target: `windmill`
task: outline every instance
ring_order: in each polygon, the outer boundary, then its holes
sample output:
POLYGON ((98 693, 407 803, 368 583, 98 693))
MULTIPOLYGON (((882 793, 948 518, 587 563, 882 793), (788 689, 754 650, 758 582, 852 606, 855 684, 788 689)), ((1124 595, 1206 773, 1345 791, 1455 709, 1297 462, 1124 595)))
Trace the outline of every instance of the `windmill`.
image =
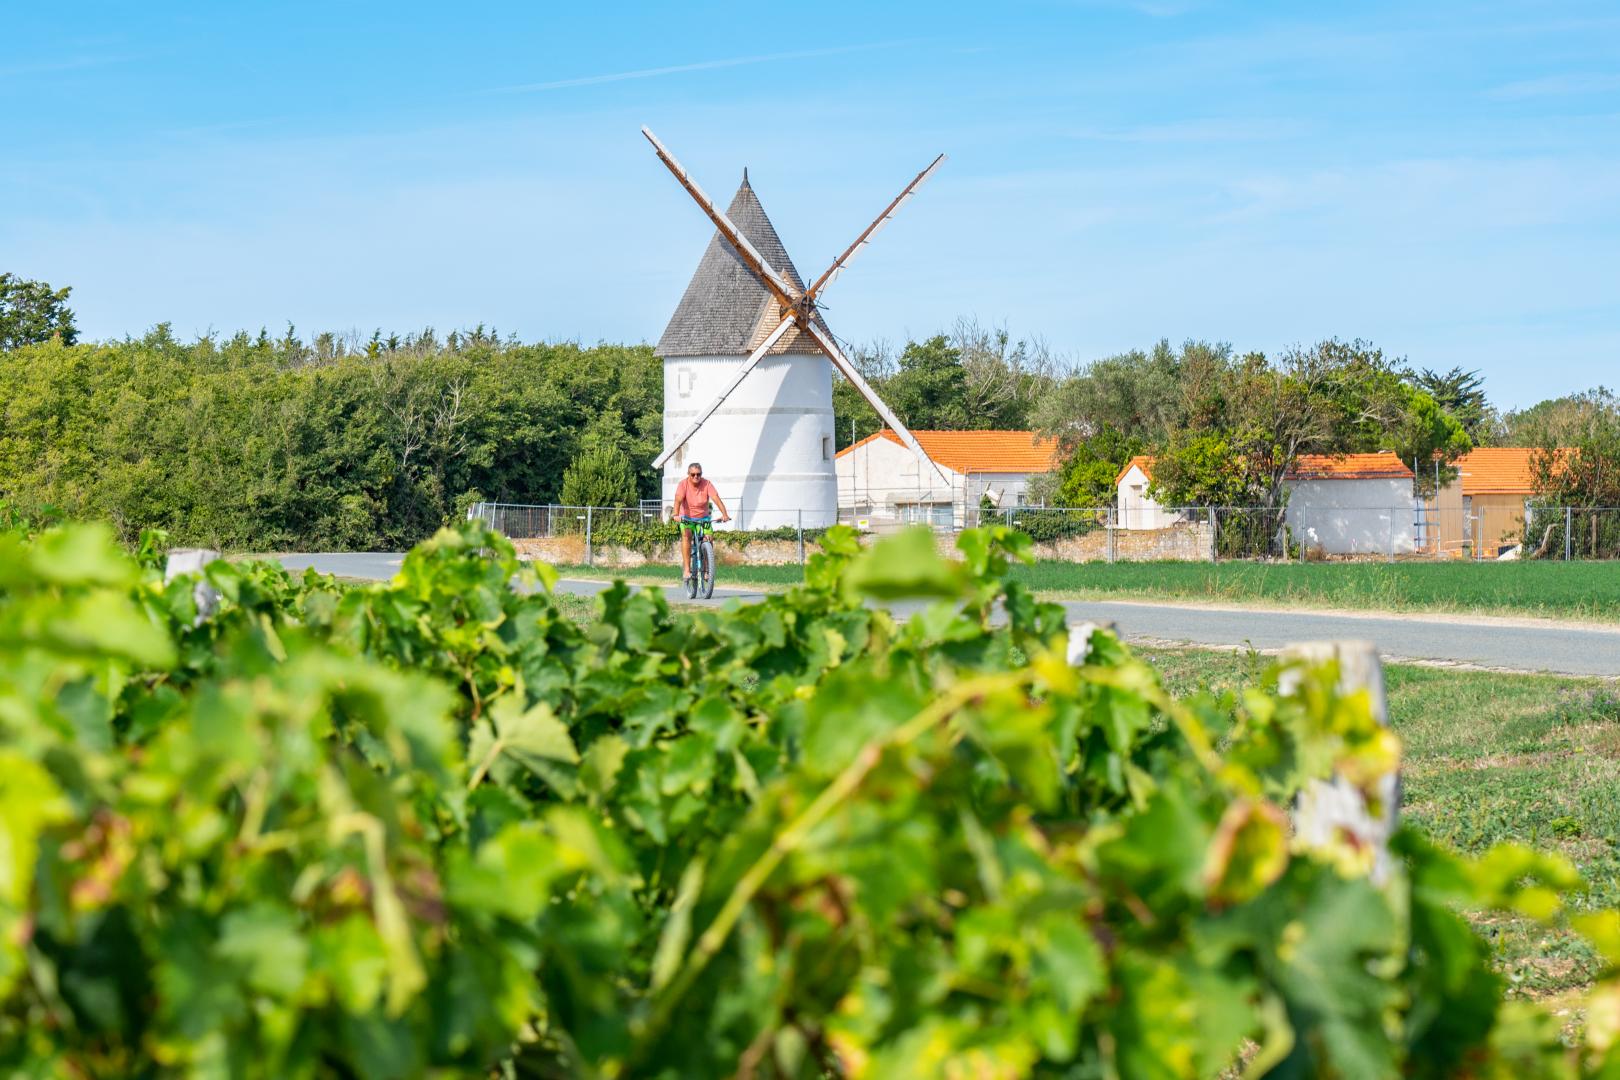
POLYGON ((919 492, 949 498, 950 482, 840 349, 818 310, 822 293, 946 159, 942 154, 918 174, 812 284, 805 287, 750 185, 745 169, 742 184, 727 211, 722 212, 649 128, 641 129, 660 159, 716 227, 716 232, 656 350, 665 363, 664 450, 653 463, 664 471, 666 503, 690 461, 707 462, 706 474, 719 486, 744 527, 759 528, 802 522, 806 527, 830 525, 837 519, 837 492, 833 456, 831 369, 836 367, 916 456, 919 492))

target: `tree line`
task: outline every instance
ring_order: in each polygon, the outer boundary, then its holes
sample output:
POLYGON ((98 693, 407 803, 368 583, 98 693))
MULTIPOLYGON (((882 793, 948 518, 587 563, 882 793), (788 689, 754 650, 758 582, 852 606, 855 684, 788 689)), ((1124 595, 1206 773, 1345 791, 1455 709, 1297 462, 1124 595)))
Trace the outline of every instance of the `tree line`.
POLYGON ((650 469, 630 469, 628 462, 650 462, 661 443, 662 375, 649 346, 522 344, 479 330, 442 339, 430 332, 350 347, 325 336, 306 344, 294 332, 181 342, 163 324, 139 339, 72 346, 56 338, 0 353, 0 499, 23 511, 107 519, 131 542, 143 528, 165 528, 174 542, 232 550, 395 549, 415 543, 480 499, 521 502, 558 500, 579 484, 579 462, 607 458, 621 467, 621 491, 587 493, 621 502, 657 493, 650 469))
MULTIPOLYGON (((1555 505, 1620 506, 1620 399, 1602 387, 1517 410, 1493 406, 1478 371, 1419 368, 1364 341, 1330 339, 1277 354, 1235 351, 1229 344, 1192 340, 1175 347, 1168 340, 1080 365, 1066 364, 1037 339, 1014 340, 1006 330, 963 319, 949 331, 894 350, 884 343, 854 350, 853 360, 904 423, 918 429, 1031 429, 1058 442, 1061 464, 1033 493, 1053 506, 1105 506, 1115 501, 1115 476, 1134 454, 1154 456, 1153 492, 1165 505, 1282 506, 1285 479, 1301 455, 1386 451, 1425 467, 1415 468, 1414 495, 1425 495, 1455 476, 1455 460, 1477 445, 1541 448, 1533 459, 1541 499, 1555 505)), ((840 383, 834 394, 841 447, 881 427, 876 414, 848 384, 840 383)))
MULTIPOLYGON (((237 549, 401 547, 420 540, 479 500, 614 506, 660 495, 660 479, 649 464, 662 446, 662 371, 649 345, 521 343, 482 326, 461 332, 301 337, 293 330, 179 341, 166 324, 123 342, 80 343, 66 290, 0 273, 0 499, 21 510, 105 518, 130 541, 145 527, 166 528, 174 541, 237 549)), ((1620 506, 1620 400, 1603 388, 1506 412, 1491 406, 1477 372, 1418 369, 1366 342, 1329 340, 1270 356, 1208 341, 1167 342, 1075 366, 1037 339, 965 318, 944 332, 897 347, 883 341, 849 349, 865 377, 908 426, 919 429, 1035 430, 1058 441, 1061 465, 1035 492, 1051 505, 1096 506, 1112 503, 1116 472, 1136 453, 1155 455, 1154 492, 1165 504, 1281 506, 1284 478, 1300 455, 1387 450, 1406 460, 1439 461, 1442 481, 1456 457, 1478 445, 1538 446, 1543 497, 1559 505, 1620 506)), ((840 448, 879 430, 882 421, 841 378, 834 387, 835 427, 840 448)), ((1436 473, 1421 469, 1417 493, 1434 484, 1436 473)))

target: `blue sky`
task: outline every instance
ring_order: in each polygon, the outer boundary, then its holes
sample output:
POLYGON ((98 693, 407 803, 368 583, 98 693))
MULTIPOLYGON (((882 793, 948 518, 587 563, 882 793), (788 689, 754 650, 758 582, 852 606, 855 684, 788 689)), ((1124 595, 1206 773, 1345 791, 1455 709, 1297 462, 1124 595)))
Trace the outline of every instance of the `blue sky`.
POLYGON ((1481 368, 1493 398, 1509 406, 1620 379, 1620 8, 1607 2, 1201 3, 1192 0, 774 5, 477 3, 4 3, 0 95, 9 105, 0 158, 0 269, 71 286, 84 333, 117 338, 168 320, 181 335, 296 325, 303 332, 493 325, 527 339, 656 340, 708 240, 707 224, 637 133, 648 123, 718 199, 729 199, 744 166, 804 275, 816 274, 934 153, 951 160, 825 298, 833 330, 852 341, 928 334, 965 314, 1036 336, 1077 362, 1155 341, 1202 336, 1269 352, 1327 336, 1364 337, 1423 366, 1481 368))

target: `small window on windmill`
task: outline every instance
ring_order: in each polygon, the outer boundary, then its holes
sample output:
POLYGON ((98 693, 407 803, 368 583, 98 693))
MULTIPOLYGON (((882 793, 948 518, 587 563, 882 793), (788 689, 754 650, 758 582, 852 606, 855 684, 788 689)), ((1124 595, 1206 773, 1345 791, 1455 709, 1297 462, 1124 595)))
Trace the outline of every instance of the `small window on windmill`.
POLYGON ((692 392, 695 378, 693 369, 683 367, 677 369, 677 391, 679 396, 684 397, 690 396, 692 392))
POLYGON ((831 460, 832 456, 832 437, 824 435, 821 440, 822 450, 822 460, 831 460))

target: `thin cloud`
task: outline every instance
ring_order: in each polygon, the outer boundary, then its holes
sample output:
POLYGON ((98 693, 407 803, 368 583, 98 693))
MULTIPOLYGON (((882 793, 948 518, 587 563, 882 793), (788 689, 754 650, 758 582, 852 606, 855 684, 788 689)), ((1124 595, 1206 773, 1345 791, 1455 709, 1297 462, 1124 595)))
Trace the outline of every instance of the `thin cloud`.
POLYGON ((15 64, 0 64, 0 78, 80 70, 128 62, 139 58, 130 56, 81 56, 52 60, 38 61, 15 64))
POLYGON ((1570 73, 1509 83, 1491 90, 1488 96, 1501 100, 1521 100, 1539 97, 1601 93, 1620 89, 1620 73, 1570 73))
POLYGON ((753 65, 770 62, 848 54, 896 47, 906 43, 902 41, 887 42, 711 60, 687 64, 600 74, 545 82, 522 84, 492 88, 483 92, 494 94, 508 94, 538 92, 660 77, 678 74, 753 65))

